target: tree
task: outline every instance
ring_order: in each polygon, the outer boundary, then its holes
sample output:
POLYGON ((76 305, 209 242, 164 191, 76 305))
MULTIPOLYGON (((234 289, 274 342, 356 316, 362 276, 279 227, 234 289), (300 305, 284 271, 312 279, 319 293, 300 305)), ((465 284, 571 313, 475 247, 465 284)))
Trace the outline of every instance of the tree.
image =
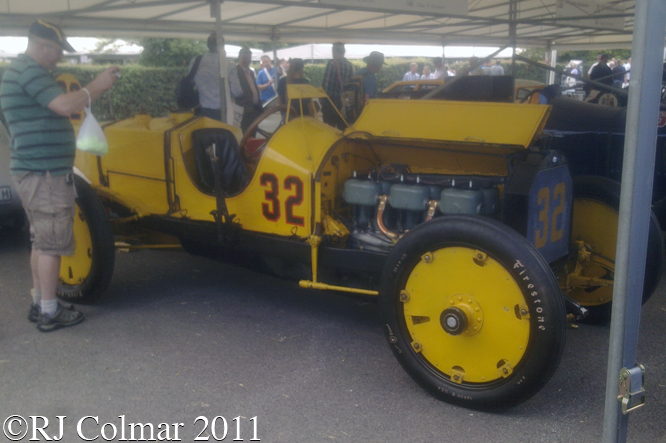
POLYGON ((206 42, 202 40, 150 38, 140 38, 139 43, 144 49, 139 60, 140 64, 146 66, 171 67, 180 67, 187 66, 192 58, 207 52, 206 42))

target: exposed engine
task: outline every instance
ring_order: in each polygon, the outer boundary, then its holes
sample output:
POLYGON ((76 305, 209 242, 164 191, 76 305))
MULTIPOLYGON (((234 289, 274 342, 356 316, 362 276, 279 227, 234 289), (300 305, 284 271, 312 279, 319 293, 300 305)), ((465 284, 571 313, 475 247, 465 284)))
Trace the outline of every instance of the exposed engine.
POLYGON ((504 184, 505 177, 467 176, 456 176, 436 174, 417 174, 409 172, 406 168, 392 167, 388 173, 385 168, 377 172, 373 171, 359 178, 356 173, 344 183, 343 198, 350 208, 351 238, 353 242, 358 242, 358 248, 386 250, 403 234, 419 224, 438 216, 456 214, 495 216, 499 214, 501 205, 498 185, 504 184))

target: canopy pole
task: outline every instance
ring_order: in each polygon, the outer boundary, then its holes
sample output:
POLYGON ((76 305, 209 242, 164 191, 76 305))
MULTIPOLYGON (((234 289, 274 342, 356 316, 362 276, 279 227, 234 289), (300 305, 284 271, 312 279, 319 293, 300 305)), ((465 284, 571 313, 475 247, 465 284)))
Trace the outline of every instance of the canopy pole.
MULTIPOLYGON (((659 88, 661 83, 666 17, 666 3, 662 0, 642 0, 636 2, 632 50, 631 92, 628 100, 617 244, 615 282, 614 286, 604 416, 603 443, 627 442, 628 415, 621 413, 621 404, 618 400, 621 368, 639 373, 636 357, 646 258, 656 146, 657 122, 660 100, 659 88)), ((637 381, 642 384, 642 376, 639 380, 631 379, 632 385, 637 381)))
POLYGON ((511 72, 514 77, 516 76, 516 61, 515 57, 516 51, 517 29, 517 4, 516 0, 511 0, 509 4, 509 30, 510 44, 512 47, 512 63, 511 72))
POLYGON ((272 26, 271 41, 273 54, 275 79, 275 89, 277 92, 277 86, 279 82, 281 75, 280 71, 281 71, 280 61, 279 61, 277 56, 276 41, 278 38, 277 32, 277 28, 274 26, 272 26))
MULTIPOLYGON (((552 49, 552 42, 549 40, 546 51, 547 57, 549 53, 549 64, 551 68, 555 68, 557 59, 557 50, 552 49)), ((551 85, 555 83, 555 71, 550 70, 547 74, 547 85, 551 85)))
POLYGON ((221 5, 224 0, 211 0, 211 15, 215 17, 216 23, 216 41, 219 64, 220 70, 219 74, 220 100, 220 118, 222 122, 227 122, 227 103, 229 99, 227 96, 227 62, 226 53, 224 45, 224 39, 222 35, 221 14, 221 5))

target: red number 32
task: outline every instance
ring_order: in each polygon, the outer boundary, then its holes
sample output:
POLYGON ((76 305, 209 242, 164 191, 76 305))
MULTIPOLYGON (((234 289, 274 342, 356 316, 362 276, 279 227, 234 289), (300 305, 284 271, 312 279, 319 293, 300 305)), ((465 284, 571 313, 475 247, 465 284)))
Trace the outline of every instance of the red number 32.
MULTIPOLYGON (((281 212, 279 196, 279 182, 277 177, 271 173, 263 173, 260 178, 260 185, 267 188, 265 191, 265 201, 261 203, 263 216, 270 221, 278 221, 281 216, 281 212)), ((288 196, 285 201, 285 205, 286 223, 298 226, 304 226, 304 217, 294 215, 294 207, 302 205, 303 199, 303 182, 299 177, 293 176, 287 176, 283 182, 283 189, 287 191, 293 191, 292 195, 288 196)))

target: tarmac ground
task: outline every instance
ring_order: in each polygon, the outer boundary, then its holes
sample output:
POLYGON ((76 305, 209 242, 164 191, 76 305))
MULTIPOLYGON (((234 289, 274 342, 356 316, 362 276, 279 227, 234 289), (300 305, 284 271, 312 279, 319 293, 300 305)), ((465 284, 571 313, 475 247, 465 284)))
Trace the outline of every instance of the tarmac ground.
MULTIPOLYGON (((247 441, 303 443, 334 442, 462 442, 466 443, 511 442, 601 442, 602 433, 609 327, 584 324, 568 329, 565 353, 557 372, 543 390, 526 402, 505 412, 483 413, 437 401, 413 382, 394 358, 382 334, 377 305, 334 293, 303 290, 294 284, 228 264, 189 255, 181 250, 151 250, 129 253, 117 252, 115 274, 105 295, 96 304, 80 306, 87 318, 81 325, 44 334, 26 320, 31 282, 28 247, 21 238, 0 234, 0 421, 20 432, 19 416, 27 419, 28 439, 43 416, 50 421, 45 433, 54 440, 62 430, 64 443, 97 437, 96 441, 138 441, 140 428, 130 428, 130 422, 154 425, 154 441, 194 441, 196 436, 222 439, 225 420, 228 433, 222 441, 247 441)), ((638 358, 646 368, 647 405, 630 415, 628 441, 638 443, 666 443, 666 287, 663 282, 643 308, 638 358)))

